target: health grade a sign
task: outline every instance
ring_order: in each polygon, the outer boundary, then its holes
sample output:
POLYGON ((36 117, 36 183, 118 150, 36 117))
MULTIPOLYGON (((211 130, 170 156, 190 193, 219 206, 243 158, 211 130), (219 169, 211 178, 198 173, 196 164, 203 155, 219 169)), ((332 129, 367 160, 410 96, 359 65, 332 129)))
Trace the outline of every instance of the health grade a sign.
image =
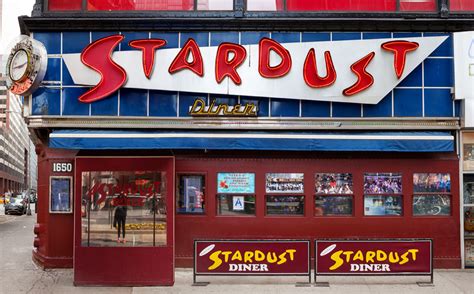
POLYGON ((195 241, 195 262, 194 269, 196 275, 310 275, 309 252, 309 241, 265 240, 228 240, 222 241, 215 240, 207 241, 195 241))

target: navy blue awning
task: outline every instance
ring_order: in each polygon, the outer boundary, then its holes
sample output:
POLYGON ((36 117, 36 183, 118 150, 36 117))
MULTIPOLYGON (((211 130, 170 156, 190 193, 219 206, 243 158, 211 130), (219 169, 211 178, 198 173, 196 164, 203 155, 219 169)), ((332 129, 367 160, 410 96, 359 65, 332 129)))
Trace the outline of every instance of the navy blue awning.
POLYGON ((162 132, 136 131, 96 130, 55 130, 50 135, 49 145, 53 148, 101 150, 108 149, 189 149, 228 150, 267 150, 290 151, 371 151, 394 152, 452 152, 454 148, 454 137, 448 132, 320 132, 248 132, 198 131, 194 132, 176 131, 162 132))

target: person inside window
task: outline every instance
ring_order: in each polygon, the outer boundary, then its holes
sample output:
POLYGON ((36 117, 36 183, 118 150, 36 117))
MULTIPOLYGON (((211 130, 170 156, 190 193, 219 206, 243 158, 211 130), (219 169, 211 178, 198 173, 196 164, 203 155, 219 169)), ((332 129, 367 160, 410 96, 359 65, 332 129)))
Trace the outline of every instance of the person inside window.
POLYGON ((123 192, 117 197, 115 204, 116 202, 116 207, 114 217, 114 225, 117 229, 117 243, 123 242, 124 244, 126 243, 125 234, 125 226, 127 214, 127 205, 126 201, 127 201, 126 197, 123 192), (120 237, 120 233, 122 230, 122 240, 120 237))

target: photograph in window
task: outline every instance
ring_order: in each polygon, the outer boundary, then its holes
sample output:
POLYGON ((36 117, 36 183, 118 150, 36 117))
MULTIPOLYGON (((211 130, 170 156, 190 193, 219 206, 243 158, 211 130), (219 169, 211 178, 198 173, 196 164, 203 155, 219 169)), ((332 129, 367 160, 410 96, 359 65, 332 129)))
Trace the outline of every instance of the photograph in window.
POLYGON ((451 192, 451 181, 449 173, 414 173, 413 178, 414 193, 422 192, 420 193, 437 192, 442 192, 447 193, 451 192))
POLYGON ((319 195, 315 197, 315 216, 353 216, 353 196, 325 196, 319 195))
POLYGON ((427 216, 431 215, 442 216, 449 216, 451 213, 451 199, 450 195, 434 194, 425 195, 415 194, 413 197, 413 215, 419 216, 423 216, 423 215, 427 216))
POLYGON ((364 176, 364 194, 397 194, 402 193, 402 175, 399 173, 365 173, 364 176))
POLYGON ((402 200, 402 196, 388 196, 368 195, 364 195, 364 215, 369 216, 402 216, 402 207, 403 203, 402 200))
POLYGON ((204 176, 200 175, 179 175, 177 183, 176 208, 177 213, 184 214, 203 214, 205 209, 204 188, 204 176))
POLYGON ((353 194, 353 183, 352 174, 348 173, 316 173, 315 176, 315 190, 316 194, 353 194))
POLYGON ((304 173, 266 173, 266 193, 298 193, 300 194, 304 192, 304 173))
POLYGON ((266 195, 266 215, 304 215, 304 196, 270 196, 266 195))

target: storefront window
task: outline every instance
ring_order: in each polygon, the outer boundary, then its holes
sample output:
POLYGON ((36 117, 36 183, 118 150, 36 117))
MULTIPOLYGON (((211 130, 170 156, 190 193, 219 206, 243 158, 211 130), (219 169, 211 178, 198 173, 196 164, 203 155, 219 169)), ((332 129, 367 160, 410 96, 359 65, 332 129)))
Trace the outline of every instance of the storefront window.
POLYGON ((353 216, 353 196, 345 196, 323 195, 317 195, 315 198, 315 216, 353 216))
POLYGON ((204 214, 205 210, 205 200, 204 187, 205 179, 203 175, 179 175, 177 180, 176 209, 177 213, 182 214, 204 214))
POLYGON ((463 203, 466 205, 473 205, 474 207, 474 175, 464 175, 464 180, 463 199, 463 203))
POLYGON ((185 11, 193 10, 194 6, 194 0, 168 0, 164 1, 146 0, 87 0, 87 9, 91 11, 98 10, 105 11, 118 11, 123 10, 127 11, 140 10, 159 10, 178 11, 187 10, 185 11))
POLYGON ((449 2, 450 10, 453 11, 458 11, 460 12, 465 11, 463 12, 470 11, 474 11, 474 1, 470 0, 450 0, 449 2))
POLYGON ((304 173, 266 173, 266 193, 304 193, 304 173))
POLYGON ((82 0, 49 0, 48 3, 48 9, 51 11, 60 11, 77 10, 81 10, 82 6, 82 0))
POLYGON ((397 194, 402 193, 402 178, 401 174, 395 173, 368 173, 364 175, 364 194, 397 194))
POLYGON ((247 0, 247 10, 250 11, 280 11, 284 10, 284 5, 283 0, 247 0))
POLYGON ((197 3, 197 9, 200 10, 225 11, 229 11, 233 10, 234 6, 234 0, 198 0, 197 3))
POLYGON ((451 213, 451 183, 450 174, 432 173, 415 173, 413 176, 413 185, 414 189, 413 202, 413 215, 418 216, 449 216, 451 213))
POLYGON ((436 11, 437 7, 436 0, 415 0, 417 1, 411 0, 400 0, 400 10, 403 11, 428 11, 426 12, 432 11, 436 11))
POLYGON ((465 251, 465 267, 474 267, 474 206, 468 207, 464 206, 464 229, 465 251))
POLYGON ((353 185, 352 174, 348 173, 316 173, 315 176, 315 194, 353 194, 353 185))
POLYGON ((225 216, 255 216, 255 195, 244 195, 218 194, 217 197, 217 214, 225 216))
POLYGON ((400 195, 396 196, 396 195, 391 196, 381 195, 364 195, 364 215, 369 216, 402 216, 402 196, 400 195))
POLYGON ((463 136, 463 169, 466 171, 474 171, 474 133, 464 133, 463 136))
POLYGON ((280 195, 272 196, 266 195, 266 215, 284 215, 293 216, 291 215, 300 216, 304 216, 304 196, 282 196, 280 195))
POLYGON ((402 176, 398 173, 366 173, 364 176, 364 215, 369 216, 401 216, 403 212, 403 206, 402 195, 396 195, 402 193, 402 176))
POLYGON ((165 173, 157 171, 95 171, 82 173, 82 203, 81 207, 82 231, 82 246, 100 247, 119 246, 161 246, 167 244, 166 235, 166 199, 167 189, 165 173))

